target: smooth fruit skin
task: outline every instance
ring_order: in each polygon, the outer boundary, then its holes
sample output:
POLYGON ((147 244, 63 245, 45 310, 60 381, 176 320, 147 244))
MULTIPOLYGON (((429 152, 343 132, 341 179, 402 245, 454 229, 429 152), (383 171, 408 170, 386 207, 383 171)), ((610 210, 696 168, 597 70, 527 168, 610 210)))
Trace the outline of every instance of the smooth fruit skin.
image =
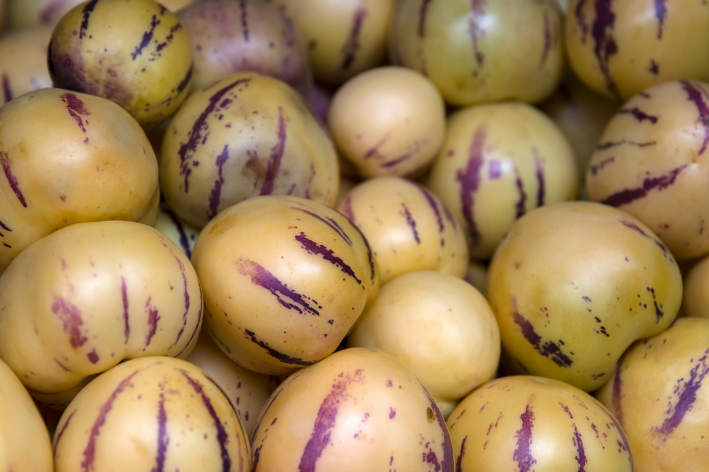
POLYGON ((192 56, 188 37, 176 16, 165 7, 152 0, 90 0, 74 7, 63 17, 54 29, 49 45, 48 58, 49 71, 55 87, 101 96, 120 104, 145 130, 155 127, 174 113, 189 93, 193 73, 192 56))
POLYGON ((457 472, 548 472, 571 471, 596 472, 634 472, 634 461, 624 431, 612 414, 600 403, 586 393, 561 381, 540 377, 522 375, 500 378, 483 384, 462 400, 447 420, 456 457, 457 472))
POLYGON ((53 28, 61 18, 65 14, 72 8, 86 0, 4 0, 4 6, 7 30, 21 30, 39 25, 45 25, 53 28))
POLYGON ((534 103, 544 100, 556 89, 563 77, 564 59, 561 41, 562 29, 560 12, 554 0, 544 0, 532 2, 520 2, 516 0, 458 0, 436 1, 424 0, 400 0, 390 36, 390 55, 395 63, 414 69, 430 78, 439 89, 447 103, 458 106, 504 100, 517 100, 534 103))
POLYGON ((8 366, 0 360, 0 456, 2 460, 0 471, 5 472, 19 471, 28 472, 53 472, 53 465, 51 443, 47 428, 35 404, 23 385, 8 366))
POLYGON ((705 60, 709 52, 709 5, 692 0, 571 0, 567 9, 564 30, 564 38, 571 67, 579 78, 588 86, 598 92, 619 101, 627 100, 650 86, 673 80, 709 80, 709 65, 705 60))
POLYGON ((352 348, 340 351, 314 365, 298 371, 286 379, 272 395, 260 415, 252 444, 253 472, 299 471, 306 472, 343 472, 368 471, 454 472, 454 456, 445 422, 435 403, 413 373, 388 354, 363 348, 352 348))
POLYGON ((586 171, 586 182, 589 199, 619 208, 638 218, 658 235, 677 259, 688 260, 709 254, 709 231, 706 227, 709 218, 709 170, 709 83, 694 81, 671 81, 646 89, 624 104, 606 126, 586 171))
POLYGON ((49 26, 43 25, 5 34, 0 38, 0 106, 14 98, 36 89, 51 87, 52 83, 46 64, 47 45, 53 29, 49 26))
POLYGON ((250 199, 225 209, 202 230, 194 247, 192 261, 204 288, 206 331, 226 355, 249 370, 272 375, 289 374, 304 366, 311 365, 332 354, 360 315, 366 303, 375 297, 379 289, 379 268, 366 239, 347 218, 333 209, 303 198, 283 196, 263 196, 250 199))
POLYGON ((696 317, 709 319, 709 255, 693 262, 690 268, 683 275, 683 296, 680 316, 687 317, 696 317))
POLYGON ((556 378, 588 392, 599 388, 613 375, 619 358, 634 341, 656 335, 666 329, 677 316, 682 297, 682 283, 679 268, 669 251, 649 228, 630 215, 608 206, 590 202, 565 202, 536 209, 516 222, 493 256, 489 271, 487 297, 499 323, 503 347, 513 372, 556 378))
POLYGON ((156 157, 144 132, 130 115, 114 103, 99 97, 57 89, 40 89, 18 97, 0 108, 0 273, 30 244, 59 229, 76 223, 109 220, 135 221, 151 225, 155 223, 159 204, 158 169, 156 157))
POLYGON ((108 221, 76 224, 55 232, 31 245, 14 260, 0 279, 0 356, 16 373, 37 400, 60 409, 95 375, 107 370, 125 359, 150 356, 187 357, 196 343, 203 312, 201 288, 195 272, 186 256, 167 238, 151 227, 133 222, 108 221))
POLYGON ((680 318, 665 332, 644 341, 635 343, 622 358, 616 373, 606 385, 596 393, 596 397, 613 412, 625 430, 638 471, 649 472, 705 472, 709 458, 709 377, 709 319, 699 318, 680 318))
POLYGON ((227 397, 203 370, 186 361, 167 357, 148 357, 124 362, 94 379, 70 404, 61 418, 53 441, 55 464, 55 472, 98 471, 104 472, 197 470, 207 472, 241 472, 250 470, 251 463, 248 439, 239 417, 227 397))

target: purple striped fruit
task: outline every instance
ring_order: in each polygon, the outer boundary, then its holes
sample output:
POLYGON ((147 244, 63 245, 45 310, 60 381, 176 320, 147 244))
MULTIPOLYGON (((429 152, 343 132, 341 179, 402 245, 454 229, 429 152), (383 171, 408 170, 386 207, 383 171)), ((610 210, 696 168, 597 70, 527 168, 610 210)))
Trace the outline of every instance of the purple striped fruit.
POLYGON ((276 376, 269 376, 250 371, 233 362, 229 357, 225 355, 205 332, 199 336, 198 341, 193 351, 185 360, 194 364, 202 369, 220 386, 235 408, 241 420, 249 440, 252 436, 255 428, 257 417, 271 394, 280 383, 281 379, 276 376))
POLYGON ((618 209, 592 202, 564 202, 537 209, 517 221, 496 251, 489 268, 487 297, 498 321, 503 346, 512 372, 556 378, 588 392, 599 388, 611 378, 621 355, 636 340, 654 336, 668 328, 677 316, 682 298, 682 282, 678 265, 669 251, 649 228, 632 216, 618 209))
POLYGON ((241 72, 229 75, 190 96, 170 122, 162 144, 160 164, 160 185, 166 202, 178 216, 194 226, 201 227, 225 208, 255 196, 272 195, 294 195, 328 205, 334 205, 339 184, 337 155, 332 143, 300 95, 288 85, 276 79, 251 72, 241 72))
POLYGON ((0 470, 7 472, 19 471, 26 472, 53 472, 53 467, 51 443, 47 428, 34 402, 22 384, 9 367, 0 360, 0 470))
POLYGON ((709 83, 693 81, 673 81, 654 86, 637 95, 623 105, 606 126, 587 169, 586 182, 589 199, 622 209, 642 221, 660 237, 677 259, 684 260, 700 257, 709 254, 709 173, 706 168, 709 164, 709 83))
POLYGON ((362 177, 387 176, 417 176, 427 170, 441 147, 445 134, 445 107, 442 97, 432 82, 417 72, 401 67, 389 66, 367 71, 350 80, 337 90, 333 98, 328 117, 329 130, 340 153, 356 167, 362 177))
POLYGON ((347 218, 333 209, 303 198, 283 196, 264 196, 250 199, 224 210, 203 229, 194 248, 192 260, 204 290, 206 331, 229 357, 249 370, 272 375, 291 373, 301 367, 313 364, 333 353, 363 310, 365 303, 375 297, 379 288, 379 271, 377 263, 366 239, 347 218))
POLYGON ((567 139, 557 125, 541 112, 524 103, 500 103, 464 108, 449 117, 445 141, 427 179, 427 185, 465 226, 471 257, 480 260, 488 260, 515 220, 527 212, 544 205, 576 198, 579 188, 579 175, 573 152, 567 139))
POLYGON ((385 59, 387 40, 397 0, 265 0, 277 6, 293 21, 306 45, 314 75, 320 82, 334 86, 339 85, 362 71, 380 65, 385 59))
POLYGON ((430 270, 438 271, 462 278, 466 272, 469 256, 463 230, 445 205, 426 188, 412 181, 398 177, 380 177, 364 181, 353 188, 337 208, 360 229, 369 242, 380 268, 382 284, 404 274, 417 271, 430 270))
POLYGON ((193 248, 200 231, 199 229, 182 221, 166 206, 162 206, 159 211, 157 219, 154 228, 166 236, 184 252, 188 259, 191 258, 193 248))
POLYGON ((709 65, 705 59, 709 53, 709 3, 691 0, 572 0, 568 4, 563 35, 571 66, 578 77, 591 88, 618 101, 626 100, 650 86, 673 80, 709 80, 709 65))
POLYGON ((460 106, 503 100, 518 100, 535 103, 545 99, 559 86, 564 70, 564 56, 561 39, 562 33, 562 19, 555 0, 520 1, 516 0, 400 0, 390 36, 390 55, 395 63, 411 68, 429 77, 437 86, 447 103, 460 106))
POLYGON ((39 26, 3 35, 0 41, 0 106, 14 98, 33 90, 50 87, 52 83, 46 64, 47 50, 47 45, 53 29, 48 26, 39 26))
POLYGON ((706 472, 709 461, 709 375, 709 319, 695 318, 680 318, 666 331, 641 343, 634 344, 623 357, 614 376, 595 396, 612 411, 626 432, 630 446, 638 471, 649 472, 706 472))
POLYGON ((58 229, 80 222, 111 220, 136 221, 151 225, 155 223, 159 202, 158 167, 154 153, 144 132, 128 113, 115 104, 100 97, 49 88, 30 92, 0 107, 0 274, 21 251, 34 242, 58 229))
POLYGON ((312 366, 292 374, 272 395, 260 415, 252 444, 253 472, 295 471, 308 472, 399 471, 414 472, 454 472, 454 454, 446 424, 435 403, 413 373, 388 354, 361 348, 343 350, 312 366))
POLYGON ((457 472, 505 471, 538 472, 576 471, 583 472, 634 472, 634 463, 626 435, 616 419, 602 404, 586 393, 563 382, 546 378, 530 376, 513 376, 494 380, 479 387, 467 396, 456 408, 447 420, 456 457, 457 472))
POLYGON ((69 10, 56 25, 49 44, 48 59, 49 71, 55 87, 101 96, 117 103, 132 115, 138 123, 146 129, 156 126, 173 114, 187 97, 192 79, 193 67, 189 38, 174 13, 154 0, 88 0, 69 10))
POLYGON ((70 404, 61 418, 53 440, 55 472, 134 471, 172 472, 176 470, 210 472, 249 472, 251 463, 250 448, 240 418, 223 392, 205 372, 186 361, 164 357, 147 357, 122 363, 92 380, 70 404))
POLYGON ((145 225, 129 222, 110 221, 77 224, 60 230, 31 245, 14 260, 0 279, 0 356, 19 377, 37 400, 61 409, 89 379, 126 359, 150 356, 186 357, 195 345, 202 318, 202 296, 197 276, 188 259, 177 246, 156 230, 145 225))

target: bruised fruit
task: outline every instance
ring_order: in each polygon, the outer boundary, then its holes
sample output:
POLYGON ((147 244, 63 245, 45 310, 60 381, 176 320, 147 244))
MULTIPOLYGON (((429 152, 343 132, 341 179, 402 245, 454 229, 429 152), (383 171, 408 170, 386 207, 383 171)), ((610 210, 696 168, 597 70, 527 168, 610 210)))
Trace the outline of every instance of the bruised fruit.
POLYGON ((158 168, 155 156, 143 130, 125 111, 115 104, 102 98, 58 89, 42 89, 17 97, 0 108, 0 253, 0 274, 26 246, 58 229, 80 222, 107 220, 121 220, 136 221, 151 225, 155 222, 159 205, 158 168))
POLYGON ((494 380, 481 386, 465 398, 452 413, 448 420, 453 447, 457 457, 457 472, 502 471, 556 472, 561 471, 597 472, 634 472, 634 462, 625 433, 619 423, 605 407, 588 394, 568 384, 552 379, 530 376, 513 376, 494 380))
POLYGON ((388 354, 361 348, 352 348, 338 352, 316 364, 291 375, 273 394, 259 416, 257 428, 252 442, 253 472, 296 470, 326 472, 383 471, 454 472, 454 455, 446 425, 435 403, 413 373, 388 354))
POLYGON ((709 53, 709 4, 692 0, 626 0, 620 1, 602 0, 570 0, 566 16, 564 38, 571 66, 579 78, 591 88, 604 95, 620 100, 626 100, 650 86, 677 79, 696 80, 709 80, 709 64, 705 59, 709 53))
POLYGON ((310 199, 329 206, 335 203, 339 183, 337 155, 331 142, 301 96, 286 84, 276 79, 251 72, 242 72, 230 75, 191 95, 170 122, 162 144, 160 166, 160 183, 165 200, 177 215, 194 226, 202 227, 219 212, 232 205, 252 197, 264 195, 291 195, 310 199))
POLYGON ((109 369, 125 359, 150 356, 187 357, 194 346, 202 320, 202 296, 197 276, 187 257, 167 238, 151 227, 133 222, 109 221, 76 224, 59 230, 31 245, 14 260, 0 279, 0 356, 17 375, 38 400, 61 409, 90 377, 109 369))
POLYGON ((8 366, 0 360, 0 457, 3 461, 0 465, 0 471, 5 472, 21 471, 26 472, 53 472, 53 467, 51 443, 47 428, 34 402, 22 384, 8 366))
POLYGON ((336 146, 345 158, 355 165, 360 175, 367 177, 391 175, 398 176, 415 176, 427 169, 435 157, 443 142, 446 127, 445 106, 442 98, 432 82, 417 72, 401 67, 392 67, 374 69, 360 74, 340 87, 333 97, 328 117, 328 126, 336 146))
POLYGON ((280 383, 279 377, 261 374, 250 371, 236 364, 218 348, 206 333, 200 335, 193 352, 185 359, 202 369, 219 385, 238 413, 248 438, 252 437, 258 415, 271 394, 280 383))
POLYGON ((556 124, 541 112, 527 104, 511 102, 469 107, 455 112, 448 121, 445 141, 426 180, 426 184, 465 226, 471 257, 480 260, 488 260, 515 220, 537 207, 576 198, 579 187, 579 175, 573 152, 568 141, 556 124))
POLYGON ((455 0, 441 1, 419 0, 400 0, 390 37, 390 54, 396 63, 416 70, 430 78, 439 89, 447 103, 458 106, 501 100, 518 100, 535 103, 551 95, 561 81, 564 63, 561 35, 561 17, 555 0, 521 1, 515 0, 455 0))
POLYGON ((147 129, 154 127, 174 113, 187 96, 191 84, 193 69, 189 39, 177 17, 163 6, 152 0, 90 0, 74 7, 63 17, 54 29, 49 46, 48 59, 49 70, 55 87, 101 96, 117 103, 129 112, 141 126, 147 129))
POLYGON ((348 346, 374 349, 390 353, 400 362, 411 369, 436 402, 444 418, 449 416, 458 401, 476 387, 494 377, 499 362, 500 352, 500 334, 493 312, 482 294, 468 283, 451 275, 433 271, 421 271, 403 275, 384 285, 374 301, 368 305, 354 329, 348 337, 348 346))
POLYGON ((586 391, 596 390, 610 379, 622 354, 634 341, 656 335, 666 329, 677 316, 682 297, 682 282, 678 266, 669 251, 649 228, 629 214, 608 206, 590 202, 565 202, 537 209, 516 222, 497 250, 490 265, 488 281, 488 299, 499 323, 503 347, 513 373, 525 373, 559 379, 586 391))
POLYGON ((424 187, 412 181, 398 177, 380 177, 364 181, 353 188, 337 208, 360 229, 369 242, 380 269, 382 284, 406 273, 425 270, 435 270, 462 278, 465 274, 468 263, 468 250, 463 231, 446 206, 434 195, 424 187))
POLYGON ((253 71, 279 79, 306 93, 310 76, 306 49, 293 23, 276 7, 259 0, 209 0, 196 3, 177 14, 190 39, 194 61, 194 69, 192 90, 196 91, 234 72, 253 71))
POLYGON ((380 65, 385 59, 386 45, 397 0, 265 0, 277 6, 293 21, 306 45, 315 78, 324 83, 333 86, 339 85, 362 71, 380 65))
POLYGON ((700 257, 709 253, 709 174, 705 167, 709 165, 709 83, 690 81, 675 81, 661 84, 646 90, 625 103, 607 125, 587 169, 586 181, 589 199, 619 208, 633 215, 653 230, 662 240, 676 258, 684 260, 700 257))
POLYGON ((257 372, 276 375, 291 373, 301 367, 313 364, 333 353, 362 312, 366 303, 375 297, 379 287, 379 272, 377 264, 365 238, 349 220, 333 209, 302 198, 283 196, 264 196, 249 199, 224 210, 203 229, 194 248, 192 260, 204 289, 206 315, 205 330, 227 355, 240 365, 257 372))
POLYGON ((30 91, 53 86, 47 67, 47 47, 52 30, 51 26, 38 26, 2 35, 0 39, 0 106, 14 98, 30 91))
POLYGON ((596 394, 598 399, 612 411, 626 432, 637 470, 645 472, 705 472, 709 458, 709 377, 709 319, 693 318, 681 318, 663 333, 633 345, 622 358, 615 376, 596 394))
POLYGON ((200 369, 186 361, 163 357, 150 357, 125 362, 102 374, 87 385, 68 407, 61 419, 53 443, 56 472, 95 471, 154 471, 197 470, 205 472, 233 472, 250 470, 251 460, 248 439, 239 418, 229 400, 211 378, 200 369))

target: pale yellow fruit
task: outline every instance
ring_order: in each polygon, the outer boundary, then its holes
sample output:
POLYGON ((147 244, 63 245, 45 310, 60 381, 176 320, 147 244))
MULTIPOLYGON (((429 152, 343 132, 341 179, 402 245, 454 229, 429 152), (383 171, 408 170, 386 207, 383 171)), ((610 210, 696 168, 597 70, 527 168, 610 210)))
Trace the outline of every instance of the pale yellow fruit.
POLYGON ((191 257, 193 248, 200 230, 182 221, 166 206, 162 206, 159 211, 157 219, 154 228, 166 236, 184 252, 189 260, 191 257))
POLYGON ((48 66, 55 87, 96 95, 112 100, 129 112, 141 126, 148 129, 156 126, 173 114, 187 97, 191 84, 193 69, 189 38, 174 13, 153 0, 91 0, 78 5, 65 14, 54 29, 49 45, 48 66))
POLYGON ((487 297, 498 321, 503 347, 509 357, 512 373, 525 373, 559 379, 588 392, 599 388, 613 375, 619 358, 634 341, 656 335, 666 329, 676 318, 682 298, 682 281, 677 264, 669 251, 649 228, 629 214, 608 206, 590 202, 565 202, 540 208, 526 215, 515 223, 493 257, 489 271, 487 297))
POLYGON ((484 296, 476 289, 458 277, 433 271, 421 271, 403 275, 386 284, 372 303, 368 305, 354 329, 348 337, 348 346, 369 348, 386 352, 392 355, 415 374, 436 402, 444 418, 448 417, 458 401, 479 385, 493 378, 498 366, 500 355, 500 334, 494 314, 484 296))
POLYGON ((410 472, 453 472, 455 463, 448 430, 435 403, 413 373, 388 354, 361 348, 352 348, 338 352, 314 365, 294 373, 280 385, 261 412, 252 444, 253 472, 280 471, 354 472, 396 470, 410 472))
POLYGON ((26 472, 53 472, 53 466, 51 441, 46 427, 38 410, 29 394, 10 368, 0 360, 0 456, 2 460, 0 464, 0 471, 5 472, 21 471, 26 472))
POLYGON ((12 99, 30 91, 43 88, 51 87, 52 83, 47 66, 47 46, 53 29, 49 26, 44 25, 28 28, 3 35, 0 39, 0 106, 12 99))
POLYGON ((136 221, 151 225, 155 222, 159 205, 158 166, 150 144, 140 126, 119 106, 103 98, 57 89, 41 89, 18 97, 0 108, 0 253, 0 274, 26 246, 58 229, 80 222, 111 220, 136 221))
POLYGON ((405 273, 426 270, 435 270, 462 278, 465 274, 468 263, 468 250, 462 228, 442 201, 420 184, 400 177, 379 177, 366 180, 354 187, 339 206, 338 210, 357 226, 367 239, 380 268, 382 285, 405 273))
POLYGON ((493 380, 477 388, 459 404, 448 419, 452 442, 457 459, 457 472, 481 472, 524 471, 547 472, 570 471, 601 472, 634 472, 634 462, 625 433, 611 413, 590 395, 568 384, 552 379, 530 376, 513 376, 493 380))
POLYGON ((150 356, 187 357, 194 346, 202 320, 202 294, 197 276, 187 257, 167 238, 151 227, 133 222, 109 221, 76 224, 55 232, 30 246, 13 261, 0 279, 0 356, 40 401, 60 409, 94 376, 127 359, 150 356))
POLYGON ((561 41, 562 27, 560 12, 554 0, 525 1, 511 0, 453 0, 441 1, 419 0, 400 0, 390 37, 390 55, 396 63, 416 70, 430 78, 437 86, 447 103, 462 106, 502 100, 518 100, 535 103, 545 99, 557 88, 563 75, 564 59, 561 41))
POLYGON ((613 412, 626 432, 637 470, 645 472, 705 472, 709 458, 709 449, 706 444, 709 439, 709 387, 706 382, 709 371, 709 320, 700 318, 680 318, 669 329, 647 340, 634 344, 623 357, 613 378, 596 394, 598 399, 613 412))
POLYGON ((567 139, 557 125, 540 111, 526 104, 510 102, 468 107, 455 112, 448 120, 445 140, 426 180, 426 184, 465 226, 471 258, 479 260, 488 260, 515 220, 535 208, 552 203, 575 199, 578 194, 580 180, 573 151, 567 139))
POLYGON ((342 155, 352 163, 363 177, 389 176, 415 176, 427 169, 442 145, 446 129, 445 107, 442 97, 432 82, 417 72, 401 67, 390 66, 373 69, 360 74, 347 82, 339 88, 333 97, 328 117, 328 126, 335 144, 342 155))
POLYGON ((611 1, 570 0, 564 27, 564 38, 571 66, 580 79, 591 88, 600 93, 618 100, 626 100, 649 87, 663 82, 680 79, 709 80, 709 65, 705 60, 709 52, 709 9, 705 3, 692 0, 633 0, 611 1))
POLYGON ((230 206, 252 197, 266 195, 291 195, 305 198, 330 206, 334 204, 339 183, 337 154, 332 143, 300 95, 288 85, 276 79, 252 72, 241 72, 229 75, 190 96, 170 122, 162 144, 160 164, 160 184, 165 200, 175 214, 196 227, 202 227, 219 212, 230 206))
POLYGON ((233 472, 250 470, 251 462, 248 438, 239 417, 222 391, 204 371, 186 361, 164 357, 149 357, 125 362, 102 374, 85 387, 67 408, 60 421, 53 443, 56 472, 95 471, 174 471, 233 472))
POLYGON ((280 378, 276 376, 270 376, 253 372, 246 369, 235 363, 218 348, 206 333, 200 335, 193 351, 185 360, 203 369, 221 388, 238 413, 249 441, 253 435, 258 415, 272 393, 280 383, 280 378))
POLYGON ((633 215, 653 230, 667 246, 676 258, 684 260, 700 257, 709 253, 709 153, 709 83, 693 81, 672 81, 651 87, 625 103, 607 125, 587 169, 586 182, 589 199, 619 208, 633 215))
POLYGON ((205 330, 231 359, 250 370, 271 375, 289 374, 301 367, 313 364, 332 354, 360 315, 367 301, 375 297, 379 288, 379 268, 365 238, 349 220, 333 209, 302 198, 283 196, 265 196, 249 199, 224 210, 202 230, 194 248, 192 260, 204 289, 206 315, 205 330))

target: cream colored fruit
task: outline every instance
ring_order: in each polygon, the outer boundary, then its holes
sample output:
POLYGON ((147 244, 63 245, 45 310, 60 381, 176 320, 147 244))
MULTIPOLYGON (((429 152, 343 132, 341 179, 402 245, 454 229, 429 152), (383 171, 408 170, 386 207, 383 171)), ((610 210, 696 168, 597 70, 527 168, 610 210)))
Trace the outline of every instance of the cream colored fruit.
POLYGON ((709 186, 709 121, 709 84, 695 81, 672 81, 655 86, 637 95, 623 105, 606 127, 587 169, 586 181, 589 199, 620 208, 641 220, 659 236, 676 258, 686 260, 709 254, 709 186))
POLYGON ((529 376, 512 376, 494 380, 477 388, 459 404, 447 420, 457 461, 457 472, 497 471, 525 471, 546 472, 569 471, 600 472, 634 472, 634 462, 622 427, 605 407, 588 394, 568 384, 548 378, 529 376))
POLYGON ((654 336, 668 328, 677 315, 682 297, 682 282, 678 266, 671 254, 649 228, 632 216, 615 208, 591 202, 565 202, 537 209, 516 222, 494 255, 489 270, 487 298, 498 320, 503 347, 511 360, 510 365, 514 373, 525 373, 559 379, 588 392, 599 388, 612 377, 621 354, 636 340, 654 336))
POLYGON ((684 275, 683 280, 683 296, 680 316, 705 318, 709 320, 709 256, 701 259, 691 266, 684 275))
POLYGON ((53 472, 53 466, 51 442, 47 429, 41 416, 32 399, 22 384, 8 366, 0 360, 0 457, 3 461, 0 465, 0 471, 5 472, 21 471, 26 472, 53 472))
POLYGON ((577 168, 583 182, 590 159, 597 147, 602 133, 607 124, 619 108, 618 103, 589 89, 578 80, 572 73, 568 73, 559 88, 550 99, 540 105, 541 110, 554 120, 571 144, 577 163, 577 168))
POLYGON ((96 471, 152 471, 197 470, 207 472, 233 472, 250 470, 250 449, 247 437, 240 420, 226 396, 205 372, 186 361, 163 357, 149 357, 125 362, 95 378, 70 404, 60 420, 54 440, 55 472, 96 471))
POLYGON ((596 394, 598 399, 612 411, 626 432, 637 470, 645 472, 700 472, 705 470, 709 457, 707 442, 709 438, 709 387, 706 382, 709 371, 709 320, 698 318, 680 318, 668 330, 643 342, 634 344, 622 358, 615 376, 596 394))
POLYGON ((450 0, 445 2, 425 0, 400 0, 390 39, 390 55, 396 63, 418 71, 430 78, 438 87, 447 103, 459 106, 503 100, 518 100, 535 103, 549 97, 560 83, 564 69, 564 58, 561 40, 562 30, 562 19, 555 0, 543 0, 531 2, 520 2, 516 0, 450 0))
POLYGON ((39 25, 46 25, 53 28, 63 15, 73 7, 86 0, 4 0, 7 25, 8 30, 20 30, 39 25))
POLYGON ((174 13, 153 0, 92 0, 76 6, 63 16, 53 31, 49 45, 48 64, 54 86, 107 98, 123 107, 145 130, 155 127, 174 113, 187 96, 190 89, 193 69, 189 39, 174 13))
POLYGON ((264 196, 250 199, 224 210, 203 229, 194 248, 192 260, 204 289, 206 314, 205 323, 206 332, 231 359, 250 370, 271 375, 289 374, 301 367, 316 363, 333 353, 361 313, 366 303, 375 297, 379 288, 379 268, 365 238, 349 220, 333 209, 306 199, 284 196, 264 196))
POLYGON ((189 260, 191 257, 193 248, 200 231, 199 229, 181 221, 177 217, 168 207, 164 206, 160 208, 154 228, 166 236, 182 250, 189 260))
POLYGON ((348 337, 348 346, 369 348, 389 353, 414 373, 436 402, 444 418, 448 417, 459 400, 479 385, 493 378, 500 359, 500 334, 494 314, 484 296, 468 283, 455 276, 433 271, 421 271, 400 276, 382 287, 376 299, 367 306, 356 327, 348 337))
POLYGON ((412 372, 386 353, 359 348, 339 351, 315 365, 294 373, 278 387, 261 413, 252 444, 254 472, 294 470, 326 472, 375 471, 432 471, 453 472, 455 465, 450 439, 444 420, 434 402, 412 372))
POLYGON ((541 112, 526 104, 510 102, 470 107, 459 110, 448 119, 445 141, 433 165, 426 184, 464 225, 472 259, 488 260, 515 220, 535 208, 552 203, 575 199, 579 191, 579 175, 572 148, 559 127, 541 112))
POLYGON ((294 24, 276 7, 260 0, 208 0, 199 2, 178 12, 178 18, 189 36, 194 60, 194 78, 191 90, 197 91, 230 74, 242 71, 253 71, 279 79, 306 93, 312 80, 305 46, 294 24))
POLYGON ((567 10, 564 31, 564 38, 571 66, 579 78, 590 87, 600 93, 618 100, 627 100, 648 87, 668 81, 680 79, 709 80, 709 66, 704 59, 709 53, 709 9, 704 3, 692 0, 656 1, 639 0, 605 1, 571 0, 567 10))
POLYGON ((281 9, 295 24, 306 46, 315 78, 321 82, 332 85, 339 85, 362 71, 380 65, 385 59, 387 41, 396 5, 396 0, 266 0, 281 9))
POLYGON ((339 152, 354 165, 362 177, 418 175, 428 168, 443 143, 446 128, 445 105, 439 92, 431 81, 419 73, 402 67, 388 66, 366 71, 351 79, 338 89, 333 97, 328 117, 328 127, 339 152))
POLYGON ((477 289, 481 294, 485 295, 487 291, 488 267, 480 262, 474 261, 470 261, 464 280, 477 289))
POLYGON ((171 121, 163 141, 160 165, 160 184, 166 202, 178 216, 194 226, 202 227, 219 212, 230 206, 255 196, 270 195, 291 195, 305 198, 330 206, 334 204, 339 183, 337 155, 332 143, 300 95, 289 86, 279 80, 252 72, 242 72, 229 75, 208 87, 191 95, 171 121))
POLYGON ((47 47, 52 31, 51 26, 38 26, 2 35, 0 39, 0 106, 14 98, 30 91, 43 88, 51 87, 52 83, 47 66, 47 47))
POLYGON ((462 229, 446 206, 434 195, 421 185, 401 177, 379 177, 364 181, 354 187, 339 206, 338 210, 357 226, 368 240, 381 271, 381 283, 384 284, 401 275, 412 272, 426 270, 435 270, 463 278, 468 264, 468 250, 462 229))
POLYGON ((200 335, 193 351, 185 360, 204 370, 220 387, 238 413, 249 441, 253 435, 258 415, 270 396, 279 384, 281 380, 276 376, 269 376, 250 371, 236 364, 218 348, 206 333, 200 335))
POLYGON ((107 220, 121 220, 136 221, 151 225, 155 222, 159 205, 158 168, 155 156, 145 134, 136 122, 116 104, 102 98, 58 89, 42 89, 25 94, 0 108, 0 202, 0 274, 26 246, 58 229, 80 222, 107 220))
POLYGON ((173 243, 153 228, 133 222, 108 221, 77 224, 60 230, 34 243, 15 259, 0 279, 0 356, 39 400, 59 408, 65 405, 92 376, 107 370, 126 359, 150 356, 186 357, 195 345, 202 318, 202 296, 197 276, 188 259, 173 243))

